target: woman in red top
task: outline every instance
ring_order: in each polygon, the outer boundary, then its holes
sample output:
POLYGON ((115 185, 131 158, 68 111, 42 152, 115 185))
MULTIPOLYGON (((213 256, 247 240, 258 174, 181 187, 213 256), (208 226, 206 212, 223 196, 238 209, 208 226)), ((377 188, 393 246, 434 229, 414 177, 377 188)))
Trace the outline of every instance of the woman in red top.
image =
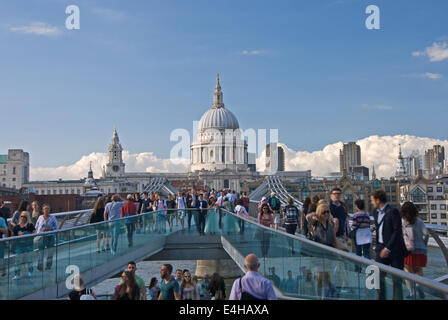
MULTIPOLYGON (((263 204, 261 208, 261 211, 258 215, 258 222, 262 225, 266 227, 272 227, 273 221, 273 217, 269 207, 268 204, 263 204)), ((257 240, 260 240, 262 243, 261 249, 262 253, 262 257, 267 257, 268 252, 270 245, 270 232, 264 229, 261 228, 256 236, 257 240)))

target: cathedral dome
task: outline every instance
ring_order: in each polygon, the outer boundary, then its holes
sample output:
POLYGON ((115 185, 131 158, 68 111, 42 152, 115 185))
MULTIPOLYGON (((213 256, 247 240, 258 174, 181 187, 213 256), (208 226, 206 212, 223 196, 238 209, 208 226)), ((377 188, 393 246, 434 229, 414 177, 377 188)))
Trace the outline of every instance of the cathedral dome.
POLYGON ((216 129, 220 130, 231 129, 239 129, 239 124, 237 119, 233 113, 229 110, 224 107, 223 98, 223 93, 222 93, 219 81, 219 74, 217 78, 217 83, 215 88, 213 104, 211 109, 204 113, 199 122, 199 126, 198 129, 200 133, 208 129, 216 129))
POLYGON ((234 114, 230 110, 223 108, 213 108, 207 111, 201 118, 199 122, 199 126, 198 130, 201 132, 210 129, 238 129, 239 125, 238 121, 234 114))

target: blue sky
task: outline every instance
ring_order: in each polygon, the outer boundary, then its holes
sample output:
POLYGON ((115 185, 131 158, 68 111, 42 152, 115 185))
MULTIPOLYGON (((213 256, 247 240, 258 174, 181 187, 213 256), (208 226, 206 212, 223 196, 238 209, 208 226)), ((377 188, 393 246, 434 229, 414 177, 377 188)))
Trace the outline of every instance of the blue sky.
POLYGON ((2 122, 0 128, 0 153, 6 153, 8 148, 22 148, 31 153, 31 165, 43 167, 69 164, 92 152, 105 152, 115 126, 117 126, 123 147, 133 153, 151 151, 161 157, 168 157, 173 143, 169 141, 170 132, 177 127, 192 130, 192 121, 198 119, 211 105, 216 73, 220 72, 225 105, 237 116, 242 128, 279 128, 279 140, 295 150, 315 151, 337 141, 354 141, 374 134, 385 135, 407 134, 448 140, 446 125, 448 110, 448 59, 443 56, 448 38, 448 1, 371 1, 349 0, 307 1, 221 0, 133 1, 101 0, 9 0, 0 2, 0 106, 2 122), (81 30, 65 30, 65 7, 72 4, 78 5, 81 12, 81 30), (381 8, 381 30, 366 30, 364 23, 366 18, 365 9, 371 3, 381 8), (44 25, 51 29, 47 34, 23 33, 24 27, 44 25), (437 62, 424 52, 435 43, 439 45, 437 62))

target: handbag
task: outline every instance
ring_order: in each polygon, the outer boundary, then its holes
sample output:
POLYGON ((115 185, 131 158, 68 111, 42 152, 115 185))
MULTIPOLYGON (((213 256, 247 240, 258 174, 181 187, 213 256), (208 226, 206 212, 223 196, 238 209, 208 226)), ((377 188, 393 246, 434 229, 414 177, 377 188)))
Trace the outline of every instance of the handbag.
POLYGON ((414 245, 414 241, 413 230, 412 226, 407 226, 407 227, 403 225, 402 229, 403 231, 403 236, 405 245, 408 252, 411 252, 415 250, 414 245))
POLYGON ((80 296, 80 300, 95 300, 95 299, 91 294, 91 289, 86 289, 86 294, 84 294, 80 296))
POLYGON ((339 236, 341 237, 336 237, 336 246, 334 246, 338 249, 349 252, 350 251, 349 247, 349 243, 347 239, 343 236, 339 236))

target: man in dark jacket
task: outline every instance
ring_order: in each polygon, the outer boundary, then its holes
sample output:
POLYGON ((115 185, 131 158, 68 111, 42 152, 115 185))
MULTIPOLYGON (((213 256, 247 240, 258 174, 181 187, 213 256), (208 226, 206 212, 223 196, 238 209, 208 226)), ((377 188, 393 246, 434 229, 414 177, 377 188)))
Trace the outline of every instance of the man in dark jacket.
POLYGON ((192 215, 198 231, 199 233, 200 231, 199 227, 198 214, 199 202, 198 198, 194 189, 192 189, 190 194, 188 194, 187 199, 186 197, 188 212, 187 211, 188 219, 188 229, 190 232, 191 226, 191 221, 192 215))
MULTIPOLYGON (((376 261, 380 263, 394 267, 402 270, 404 266, 404 259, 407 254, 407 252, 403 237, 402 228, 401 217, 398 209, 393 207, 387 203, 387 196, 384 190, 378 189, 371 193, 370 198, 373 209, 372 214, 375 220, 376 236, 376 261)), ((401 279, 397 277, 393 277, 393 299, 402 300, 403 296, 401 279)), ((385 274, 381 271, 380 278, 380 286, 378 299, 383 300, 386 298, 386 293, 385 274)))
POLYGON ((207 214, 208 212, 207 207, 208 209, 208 204, 206 200, 203 199, 203 195, 201 193, 198 197, 199 201, 199 207, 200 209, 198 218, 199 226, 199 231, 200 235, 204 235, 204 232, 207 214))

